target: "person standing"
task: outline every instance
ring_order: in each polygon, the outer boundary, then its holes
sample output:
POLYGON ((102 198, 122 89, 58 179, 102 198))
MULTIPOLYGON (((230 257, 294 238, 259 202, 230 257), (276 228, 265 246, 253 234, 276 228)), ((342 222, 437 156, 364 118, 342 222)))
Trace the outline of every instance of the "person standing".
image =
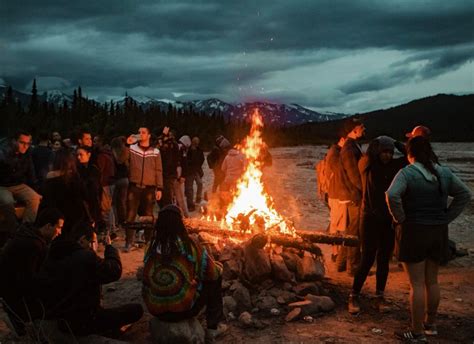
MULTIPOLYGON (((140 127, 137 135, 130 135, 127 139, 127 144, 131 144, 130 148, 129 175, 129 185, 127 199, 127 223, 131 223, 135 222, 139 206, 143 201, 144 216, 153 217, 153 208, 155 201, 159 201, 162 196, 163 184, 162 163, 160 151, 152 146, 150 142, 151 134, 148 127, 140 127)), ((131 228, 126 228, 126 238, 125 253, 130 250, 134 241, 135 230, 131 228)), ((145 239, 147 242, 151 239, 152 230, 145 230, 145 239)))
POLYGON ((0 247, 2 247, 10 235, 16 231, 18 225, 15 210, 15 202, 20 201, 25 204, 25 208, 22 223, 34 223, 40 202, 41 196, 32 188, 36 186, 37 180, 35 174, 34 167, 29 149, 32 142, 32 137, 27 131, 19 131, 7 146, 0 148, 0 247))
POLYGON ((203 184, 202 182, 203 172, 202 166, 205 160, 203 152, 199 145, 200 141, 199 137, 193 137, 192 142, 187 154, 188 165, 188 169, 185 181, 185 192, 189 211, 195 211, 195 204, 200 204, 202 200, 203 184), (194 199, 194 183, 196 183, 197 188, 196 192, 196 196, 194 199))
POLYGON ((159 204, 161 209, 167 205, 174 204, 173 199, 175 196, 175 183, 181 175, 181 161, 179 147, 174 135, 166 125, 158 139, 158 145, 162 159, 163 169, 163 196, 159 204))
POLYGON ((213 181, 212 192, 215 193, 224 179, 224 175, 221 168, 224 159, 232 145, 230 143, 224 136, 220 135, 215 139, 215 145, 207 157, 208 167, 213 170, 214 177, 213 181))
POLYGON ((434 153, 428 140, 422 136, 417 136, 409 140, 406 147, 408 160, 410 164, 398 172, 386 193, 387 204, 396 226, 396 256, 402 263, 410 284, 411 329, 407 331, 395 332, 398 338, 411 341, 426 341, 425 334, 432 335, 437 335, 436 320, 440 299, 440 291, 438 281, 438 268, 447 244, 446 235, 448 224, 458 216, 470 201, 472 194, 468 187, 446 167, 441 166, 433 161, 434 153), (452 201, 448 206, 448 196, 453 197, 452 201))
POLYGON ((129 167, 130 152, 126 145, 126 138, 122 136, 112 139, 111 143, 111 147, 113 154, 116 168, 115 183, 115 187, 113 197, 113 206, 115 213, 115 217, 117 225, 121 225, 126 221, 127 202, 127 198, 129 167))
POLYGON ((389 271, 389 262, 392 254, 395 237, 392 222, 385 199, 385 193, 394 177, 401 168, 407 164, 406 156, 393 159, 395 146, 400 151, 404 151, 402 144, 387 136, 380 136, 370 142, 366 153, 358 162, 362 183, 362 191, 360 235, 362 253, 361 264, 354 277, 352 289, 349 299, 348 306, 349 313, 356 314, 360 311, 359 295, 371 268, 376 259, 377 264, 376 277, 376 306, 381 313, 389 310, 389 305, 385 302, 384 293, 389 271))
MULTIPOLYGON (((351 118, 345 122, 344 129, 347 134, 345 143, 341 150, 340 156, 342 168, 347 185, 350 191, 350 201, 347 205, 349 219, 346 234, 359 237, 360 223, 359 219, 360 213, 360 206, 362 195, 362 187, 361 178, 358 166, 359 159, 362 157, 362 149, 358 141, 365 136, 365 126, 359 119, 351 118)), ((349 275, 353 276, 357 270, 360 259, 360 247, 343 247, 344 254, 340 257, 347 256, 347 270, 349 275)))

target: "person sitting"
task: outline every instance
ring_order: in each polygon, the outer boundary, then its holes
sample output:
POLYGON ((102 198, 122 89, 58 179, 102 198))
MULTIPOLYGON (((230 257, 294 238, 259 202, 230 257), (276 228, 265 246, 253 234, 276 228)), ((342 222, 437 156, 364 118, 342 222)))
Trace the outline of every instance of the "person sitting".
POLYGON ((117 281, 122 275, 122 266, 118 250, 111 245, 109 239, 106 243, 104 254, 104 258, 98 257, 91 247, 96 238, 94 230, 88 223, 78 222, 70 232, 52 243, 48 257, 41 272, 41 291, 46 311, 46 319, 57 319, 59 329, 66 332, 71 332, 78 337, 91 334, 104 334, 111 331, 117 331, 123 326, 138 321, 143 315, 142 305, 133 303, 106 309, 101 306, 101 285, 117 281))
POLYGON ((223 318, 223 306, 221 286, 222 278, 222 266, 212 258, 206 249, 189 236, 183 222, 181 209, 174 205, 168 205, 161 210, 155 226, 154 237, 146 253, 144 261, 143 284, 142 292, 145 305, 152 315, 163 321, 176 322, 196 316, 205 304, 207 325, 206 338, 214 338, 225 330, 227 326, 219 323, 223 318))
POLYGON ((3 299, 3 306, 17 335, 25 335, 26 332, 24 324, 42 316, 42 310, 41 305, 38 299, 37 290, 35 286, 35 278, 39 271, 47 255, 48 247, 49 243, 60 234, 64 223, 64 217, 58 209, 54 208, 46 208, 40 212, 36 220, 35 224, 23 224, 13 238, 7 242, 0 257, 0 274, 4 279, 1 284, 1 296, 3 299))
POLYGON ((36 186, 36 179, 33 162, 29 151, 32 141, 31 135, 27 132, 23 131, 19 131, 14 137, 10 144, 0 149, 0 247, 2 247, 10 235, 16 231, 18 225, 15 210, 15 202, 20 201, 25 204, 25 210, 23 216, 23 223, 34 223, 36 218, 41 197, 32 187, 36 186))

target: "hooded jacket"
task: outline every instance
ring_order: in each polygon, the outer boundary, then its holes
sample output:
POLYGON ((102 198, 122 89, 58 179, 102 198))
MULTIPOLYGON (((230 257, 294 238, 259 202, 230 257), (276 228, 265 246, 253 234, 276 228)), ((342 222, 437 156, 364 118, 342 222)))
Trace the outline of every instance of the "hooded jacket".
POLYGON ((0 296, 4 298, 4 302, 19 316, 26 321, 30 316, 34 319, 41 316, 42 310, 38 299, 37 276, 46 257, 48 248, 48 244, 46 240, 40 233, 38 229, 28 224, 24 224, 10 241, 4 246, 3 251, 0 255, 0 274, 2 277, 0 283, 0 296), (29 315, 24 308, 25 302, 28 306, 29 315))
POLYGON ((246 162, 245 157, 241 152, 234 148, 229 150, 222 164, 221 169, 225 176, 224 183, 235 183, 242 175, 244 171, 246 162))
POLYGON ((100 306, 101 285, 113 282, 120 278, 122 271, 122 267, 118 251, 110 245, 106 246, 103 259, 97 256, 93 250, 83 248, 76 242, 60 239, 53 242, 47 259, 41 272, 42 294, 47 313, 47 318, 56 318, 63 319, 76 324, 92 317, 100 306))
POLYGON ((458 177, 453 174, 449 168, 435 165, 435 168, 439 176, 439 179, 424 167, 421 163, 416 162, 407 166, 398 172, 386 193, 387 202, 391 214, 393 218, 397 223, 401 223, 405 222, 426 225, 436 225, 447 224, 454 220, 462 211, 469 202, 472 196, 469 189, 458 177), (448 208, 448 196, 454 197, 448 208))

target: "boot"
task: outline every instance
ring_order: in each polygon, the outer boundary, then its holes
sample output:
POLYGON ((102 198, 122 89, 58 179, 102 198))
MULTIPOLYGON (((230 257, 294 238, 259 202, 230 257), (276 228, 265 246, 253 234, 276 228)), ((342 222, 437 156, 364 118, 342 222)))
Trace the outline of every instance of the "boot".
POLYGON ((360 311, 360 299, 359 294, 356 294, 352 293, 349 295, 348 306, 348 312, 353 315, 358 314, 360 311))

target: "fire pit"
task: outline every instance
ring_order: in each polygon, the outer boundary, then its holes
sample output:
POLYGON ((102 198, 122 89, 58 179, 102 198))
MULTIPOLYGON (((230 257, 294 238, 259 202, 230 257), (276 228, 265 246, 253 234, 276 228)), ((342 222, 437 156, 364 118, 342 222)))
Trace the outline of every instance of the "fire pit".
POLYGON ((232 194, 230 203, 222 210, 222 202, 211 203, 202 211, 206 214, 200 219, 187 219, 186 224, 189 232, 204 244, 223 265, 223 281, 225 311, 228 318, 233 320, 238 314, 241 325, 257 327, 261 325, 252 314, 272 316, 285 315, 287 321, 309 317, 317 313, 329 311, 334 308, 334 303, 326 294, 322 283, 325 273, 324 260, 320 249, 315 243, 335 244, 353 246, 358 245, 357 238, 353 237, 328 235, 323 232, 311 230, 297 230, 292 223, 279 214, 274 207, 272 198, 266 191, 262 181, 263 165, 261 159, 265 145, 262 139, 263 121, 257 110, 253 113, 250 133, 242 143, 241 152, 246 155, 247 165, 232 194))

